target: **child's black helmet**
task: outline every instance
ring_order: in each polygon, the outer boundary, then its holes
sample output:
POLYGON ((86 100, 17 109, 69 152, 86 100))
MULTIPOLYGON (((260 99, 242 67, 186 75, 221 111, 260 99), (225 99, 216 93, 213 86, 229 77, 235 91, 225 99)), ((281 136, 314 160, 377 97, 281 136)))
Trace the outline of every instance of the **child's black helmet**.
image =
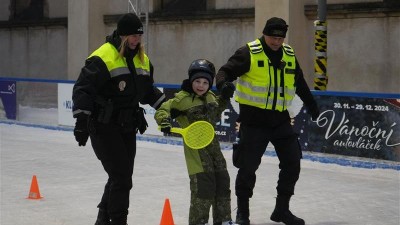
POLYGON ((193 61, 189 67, 188 72, 190 83, 192 83, 195 79, 200 78, 204 78, 208 80, 211 88, 212 84, 213 86, 213 82, 215 75, 215 68, 214 64, 209 61, 205 59, 198 59, 193 61))

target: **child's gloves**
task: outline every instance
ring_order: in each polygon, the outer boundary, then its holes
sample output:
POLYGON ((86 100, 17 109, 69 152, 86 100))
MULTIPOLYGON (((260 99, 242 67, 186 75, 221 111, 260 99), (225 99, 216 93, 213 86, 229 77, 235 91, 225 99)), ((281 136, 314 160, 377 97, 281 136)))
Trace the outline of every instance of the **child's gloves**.
POLYGON ((171 123, 171 119, 169 118, 164 118, 160 124, 160 128, 161 132, 163 132, 165 134, 171 134, 171 127, 172 129, 171 123))

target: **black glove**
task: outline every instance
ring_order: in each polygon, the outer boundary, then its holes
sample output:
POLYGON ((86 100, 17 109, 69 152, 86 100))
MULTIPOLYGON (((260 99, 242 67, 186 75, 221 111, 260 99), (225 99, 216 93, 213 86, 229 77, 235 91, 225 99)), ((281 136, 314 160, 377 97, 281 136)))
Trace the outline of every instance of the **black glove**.
POLYGON ((137 128, 136 132, 140 132, 138 133, 143 134, 146 130, 148 126, 148 124, 145 118, 144 114, 146 114, 146 111, 141 107, 140 106, 137 110, 136 115, 137 124, 137 128))
POLYGON ((319 118, 320 112, 318 106, 315 104, 310 107, 309 108, 309 114, 310 114, 313 121, 317 120, 318 116, 319 118))
POLYGON ((78 116, 75 124, 74 133, 75 138, 79 145, 80 146, 85 146, 89 136, 88 125, 88 116, 83 114, 78 116))
POLYGON ((171 134, 171 130, 172 126, 171 123, 171 119, 169 118, 165 118, 165 120, 164 118, 160 124, 160 128, 161 132, 163 132, 165 134, 171 134))
POLYGON ((225 99, 227 99, 232 98, 235 90, 235 87, 233 83, 229 82, 225 82, 221 87, 221 96, 225 99))
POLYGON ((175 108, 172 108, 170 111, 171 118, 174 119, 178 117, 179 116, 184 114, 184 112, 179 110, 175 108))

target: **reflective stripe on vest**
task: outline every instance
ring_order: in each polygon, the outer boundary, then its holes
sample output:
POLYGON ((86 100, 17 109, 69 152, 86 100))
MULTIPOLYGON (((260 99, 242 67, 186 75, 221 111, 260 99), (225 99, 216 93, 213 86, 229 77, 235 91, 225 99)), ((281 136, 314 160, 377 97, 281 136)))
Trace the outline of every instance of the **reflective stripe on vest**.
POLYGON ((296 63, 293 49, 289 45, 283 44, 283 56, 282 61, 286 63, 284 70, 284 84, 282 88, 281 83, 281 76, 282 70, 277 68, 277 73, 275 77, 274 71, 275 71, 263 49, 261 42, 258 39, 247 44, 250 50, 250 57, 251 63, 249 71, 241 76, 239 78, 236 85, 236 91, 235 100, 240 103, 264 109, 282 111, 286 110, 288 106, 290 106, 295 95, 295 67, 296 63))
MULTIPOLYGON (((101 58, 105 64, 111 76, 111 78, 116 77, 121 75, 130 74, 130 72, 124 57, 120 57, 119 53, 113 45, 109 43, 106 43, 92 53, 88 58, 93 56, 97 56, 101 58)), ((142 63, 140 59, 139 54, 136 54, 133 60, 135 66, 136 74, 139 75, 145 75, 150 76, 150 63, 147 55, 144 55, 144 62, 142 63)))

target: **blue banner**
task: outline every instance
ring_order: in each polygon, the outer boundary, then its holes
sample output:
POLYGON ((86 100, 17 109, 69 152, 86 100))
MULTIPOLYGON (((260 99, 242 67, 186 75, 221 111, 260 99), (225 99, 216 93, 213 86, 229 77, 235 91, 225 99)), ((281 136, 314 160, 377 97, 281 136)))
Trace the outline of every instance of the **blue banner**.
POLYGON ((16 120, 17 107, 16 104, 16 82, 14 81, 10 81, 0 80, 0 95, 1 101, 0 110, 5 112, 5 117, 8 119, 16 120))
POLYGON ((400 161, 400 99, 372 98, 364 97, 316 95, 315 97, 319 105, 321 113, 319 117, 316 121, 311 121, 304 108, 295 118, 294 125, 296 130, 299 134, 299 140, 303 150, 341 155, 371 158, 395 161, 400 161))

